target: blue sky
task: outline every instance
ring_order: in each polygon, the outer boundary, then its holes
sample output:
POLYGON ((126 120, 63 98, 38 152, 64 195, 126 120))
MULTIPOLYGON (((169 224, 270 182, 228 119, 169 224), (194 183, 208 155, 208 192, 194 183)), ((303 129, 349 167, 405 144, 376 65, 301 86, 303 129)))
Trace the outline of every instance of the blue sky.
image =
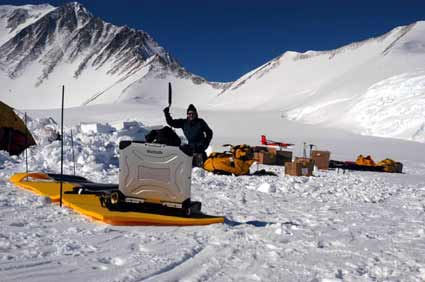
MULTIPOLYGON (((116 1, 94 0, 80 0, 79 2, 95 15, 115 25, 125 25, 148 32, 157 42, 171 53, 186 69, 211 81, 231 81, 289 50, 300 52, 311 50, 329 50, 354 42, 381 35, 395 27, 412 23, 419 20, 425 20, 425 0, 368 0, 345 0, 298 1, 236 0, 167 0, 122 0, 116 1)), ((55 7, 70 1, 29 1, 0 1, 1 4, 11 4, 15 5, 49 3, 55 7)))

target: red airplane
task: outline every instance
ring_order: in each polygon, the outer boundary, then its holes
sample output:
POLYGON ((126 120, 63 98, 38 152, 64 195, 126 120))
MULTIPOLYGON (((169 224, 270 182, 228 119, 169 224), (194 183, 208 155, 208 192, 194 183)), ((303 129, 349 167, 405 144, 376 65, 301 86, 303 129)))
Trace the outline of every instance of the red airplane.
POLYGON ((287 148, 294 145, 295 144, 287 143, 280 142, 269 140, 268 141, 265 135, 261 135, 261 144, 263 145, 276 146, 280 147, 287 148))

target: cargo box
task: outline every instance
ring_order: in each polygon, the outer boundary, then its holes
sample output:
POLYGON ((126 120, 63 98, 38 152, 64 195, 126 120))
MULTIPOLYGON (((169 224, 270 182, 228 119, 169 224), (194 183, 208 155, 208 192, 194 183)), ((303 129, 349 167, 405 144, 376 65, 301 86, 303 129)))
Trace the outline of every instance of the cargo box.
POLYGON ((307 158, 296 157, 295 160, 296 163, 300 163, 302 167, 301 170, 301 175, 304 176, 312 176, 313 171, 315 162, 313 159, 307 158))
POLYGON ((311 158, 315 161, 315 165, 316 165, 318 169, 327 170, 329 169, 330 152, 328 151, 323 151, 313 150, 311 153, 311 158))
POLYGON ((119 164, 120 168, 119 179, 119 190, 127 197, 143 199, 149 202, 162 202, 181 203, 190 198, 191 189, 192 157, 183 152, 179 147, 170 146, 158 144, 142 143, 135 141, 122 141, 120 144, 120 153, 119 164))
POLYGON ((285 175, 296 176, 301 176, 302 174, 302 165, 301 163, 293 162, 286 162, 285 165, 285 175))
POLYGON ((276 161, 276 154, 268 152, 258 152, 254 153, 254 158, 257 163, 262 164, 271 165, 275 165, 276 161))
POLYGON ((265 152, 276 153, 276 148, 272 147, 264 146, 255 146, 253 147, 252 148, 254 153, 257 152, 265 152))
POLYGON ((292 162, 292 152, 290 151, 286 151, 278 150, 280 151, 276 151, 276 160, 275 165, 283 166, 288 162, 292 162))

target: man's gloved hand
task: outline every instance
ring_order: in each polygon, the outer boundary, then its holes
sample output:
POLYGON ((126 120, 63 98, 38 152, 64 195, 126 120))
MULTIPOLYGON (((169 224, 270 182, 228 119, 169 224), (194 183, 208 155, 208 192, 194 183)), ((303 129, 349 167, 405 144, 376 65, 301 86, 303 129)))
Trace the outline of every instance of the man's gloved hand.
POLYGON ((207 150, 209 146, 209 144, 205 142, 201 142, 202 150, 203 151, 207 150))
POLYGON ((169 109, 168 105, 167 107, 163 109, 164 114, 169 114, 170 109, 169 109))

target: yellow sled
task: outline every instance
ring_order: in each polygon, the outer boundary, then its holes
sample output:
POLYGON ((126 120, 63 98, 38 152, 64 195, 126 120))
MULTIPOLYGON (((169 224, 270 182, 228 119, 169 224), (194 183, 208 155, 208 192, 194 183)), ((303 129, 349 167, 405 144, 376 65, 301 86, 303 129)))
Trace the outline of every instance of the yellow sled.
MULTIPOLYGON (((84 215, 96 220, 113 225, 149 225, 172 226, 180 226, 205 225, 224 222, 224 217, 216 216, 211 216, 204 214, 195 214, 188 217, 172 215, 172 212, 163 211, 159 212, 156 210, 153 212, 147 210, 143 212, 133 211, 112 211, 107 208, 102 206, 99 200, 98 196, 90 194, 68 194, 65 192, 72 192, 74 188, 78 187, 78 183, 74 183, 66 181, 63 184, 63 190, 62 201, 64 205, 84 215)), ((48 174, 38 172, 36 173, 18 173, 12 176, 9 180, 16 186, 30 191, 38 195, 49 197, 53 203, 60 201, 60 182, 51 178, 48 174)), ((81 181, 85 178, 74 177, 69 178, 81 181)))

